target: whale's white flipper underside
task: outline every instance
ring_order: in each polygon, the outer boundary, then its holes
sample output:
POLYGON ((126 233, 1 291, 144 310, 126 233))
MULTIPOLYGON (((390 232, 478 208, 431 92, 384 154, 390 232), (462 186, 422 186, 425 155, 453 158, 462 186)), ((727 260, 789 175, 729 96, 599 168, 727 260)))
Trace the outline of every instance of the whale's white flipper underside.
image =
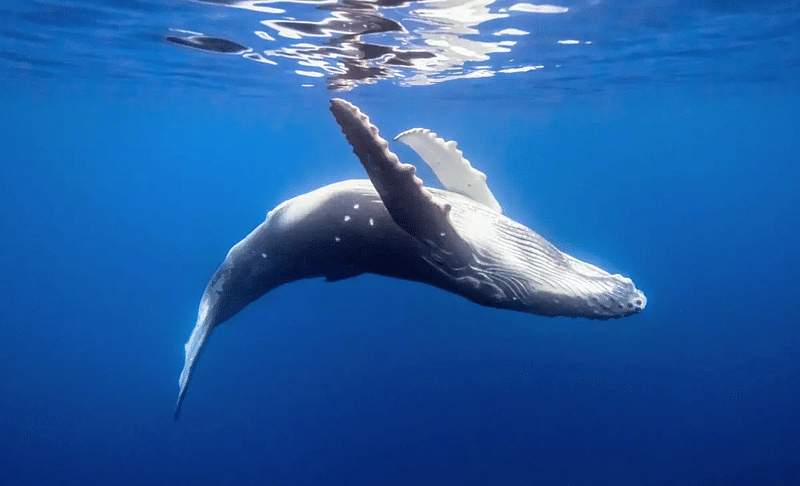
POLYGON ((421 128, 412 128, 401 133, 395 137, 395 141, 400 141, 412 148, 432 170, 446 190, 464 195, 488 207, 498 214, 502 212, 501 206, 491 192, 486 182, 487 177, 484 173, 472 167, 469 161, 463 157, 462 151, 458 149, 455 141, 446 141, 430 130, 421 128))

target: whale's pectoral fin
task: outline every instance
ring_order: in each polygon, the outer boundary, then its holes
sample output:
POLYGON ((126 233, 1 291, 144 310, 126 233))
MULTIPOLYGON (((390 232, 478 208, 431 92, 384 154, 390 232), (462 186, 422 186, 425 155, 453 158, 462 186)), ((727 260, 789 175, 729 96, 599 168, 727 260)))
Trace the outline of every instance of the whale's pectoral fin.
POLYGON ((466 244, 458 235, 448 217, 451 206, 438 204, 417 176, 413 165, 401 163, 396 155, 389 150, 387 141, 380 137, 378 130, 357 107, 341 99, 332 99, 331 110, 346 137, 368 174, 384 205, 395 223, 408 233, 422 242, 441 250, 450 255, 465 255, 470 253, 464 249, 466 244))
POLYGON ((431 169, 442 184, 449 191, 459 193, 468 197, 488 207, 498 214, 502 212, 501 207, 490 190, 486 182, 486 175, 473 167, 468 160, 464 158, 455 141, 446 141, 430 130, 419 128, 415 128, 405 131, 395 137, 395 140, 403 142, 415 151, 431 169))

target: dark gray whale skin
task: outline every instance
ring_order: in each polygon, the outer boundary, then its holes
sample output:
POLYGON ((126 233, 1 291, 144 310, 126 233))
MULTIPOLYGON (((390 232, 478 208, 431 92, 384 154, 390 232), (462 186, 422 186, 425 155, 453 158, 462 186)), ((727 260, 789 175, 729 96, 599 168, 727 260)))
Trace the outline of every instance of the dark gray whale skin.
POLYGON ((542 315, 607 319, 632 315, 644 309, 647 300, 629 279, 615 275, 563 253, 532 230, 460 194, 422 186, 412 166, 400 163, 365 115, 344 100, 333 100, 331 109, 371 179, 342 181, 286 201, 270 212, 264 222, 232 248, 206 288, 200 304, 197 323, 186 346, 186 360, 181 376, 179 397, 175 413, 177 419, 197 359, 212 330, 275 287, 298 280, 317 277, 335 281, 370 273, 428 284, 459 295, 481 305, 542 315))

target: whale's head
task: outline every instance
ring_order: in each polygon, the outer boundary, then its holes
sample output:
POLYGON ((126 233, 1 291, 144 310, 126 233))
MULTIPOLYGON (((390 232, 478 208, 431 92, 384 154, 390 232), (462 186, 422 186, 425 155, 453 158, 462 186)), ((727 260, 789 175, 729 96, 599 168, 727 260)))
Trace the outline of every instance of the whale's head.
POLYGON ((599 267, 573 257, 561 251, 536 232, 461 195, 434 190, 437 196, 451 204, 449 216, 460 236, 469 243, 471 256, 465 264, 458 268, 432 262, 442 273, 449 275, 457 292, 483 305, 510 309, 540 315, 607 319, 628 316, 640 312, 645 308, 647 300, 643 292, 637 289, 631 279, 608 272, 599 267))
POLYGON ((636 287, 631 279, 618 274, 611 274, 600 268, 566 254, 561 253, 570 270, 561 275, 559 282, 564 294, 569 299, 570 304, 581 317, 604 319, 623 317, 635 314, 644 310, 647 304, 647 299, 644 293, 636 287))
POLYGON ((608 289, 600 292, 589 294, 584 298, 587 305, 593 317, 601 319, 623 317, 635 314, 641 312, 646 307, 647 299, 643 292, 634 286, 633 282, 629 279, 617 274, 607 278, 608 289))

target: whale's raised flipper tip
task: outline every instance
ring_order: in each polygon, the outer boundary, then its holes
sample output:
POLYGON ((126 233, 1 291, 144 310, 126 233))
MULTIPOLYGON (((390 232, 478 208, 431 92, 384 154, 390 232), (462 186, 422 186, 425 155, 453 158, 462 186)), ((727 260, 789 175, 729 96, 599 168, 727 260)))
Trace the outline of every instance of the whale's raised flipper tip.
POLYGON ((455 141, 446 141, 430 130, 421 128, 412 128, 397 135, 393 140, 402 142, 414 150, 431 169, 447 190, 464 195, 484 205, 499 215, 503 212, 501 207, 487 185, 487 178, 484 173, 474 168, 459 149, 455 141))

